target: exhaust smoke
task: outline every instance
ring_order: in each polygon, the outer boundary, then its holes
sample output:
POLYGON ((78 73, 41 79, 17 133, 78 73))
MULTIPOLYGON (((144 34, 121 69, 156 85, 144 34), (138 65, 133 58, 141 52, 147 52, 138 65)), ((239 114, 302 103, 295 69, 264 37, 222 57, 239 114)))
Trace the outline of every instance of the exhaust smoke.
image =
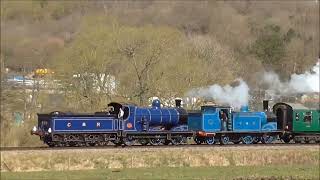
POLYGON ((312 69, 311 71, 308 71, 303 74, 292 74, 289 81, 283 82, 281 82, 279 77, 276 73, 272 72, 264 72, 262 78, 262 84, 268 85, 267 86, 268 90, 271 90, 275 92, 280 95, 289 95, 299 93, 307 93, 320 92, 319 87, 319 74, 320 62, 318 62, 312 69))
POLYGON ((242 105, 243 106, 247 106, 248 105, 249 97, 249 88, 246 82, 241 79, 237 79, 237 80, 239 84, 238 85, 233 87, 230 85, 223 86, 223 87, 217 84, 212 85, 212 86, 194 89, 188 92, 186 96, 197 97, 208 98, 212 98, 214 99, 216 103, 223 104, 227 104, 235 108, 240 109, 242 105))

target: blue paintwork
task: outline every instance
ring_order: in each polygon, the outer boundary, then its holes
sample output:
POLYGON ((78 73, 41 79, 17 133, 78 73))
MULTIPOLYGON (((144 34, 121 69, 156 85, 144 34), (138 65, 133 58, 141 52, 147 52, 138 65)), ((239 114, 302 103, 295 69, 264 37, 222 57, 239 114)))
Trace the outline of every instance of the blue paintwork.
MULTIPOLYGON (((152 107, 140 107, 132 105, 124 105, 124 106, 129 108, 129 114, 128 118, 123 121, 123 125, 121 120, 119 120, 119 125, 122 125, 120 128, 122 127, 124 131, 142 131, 144 130, 143 126, 147 123, 150 131, 157 131, 157 128, 153 128, 153 127, 160 126, 170 126, 174 127, 179 125, 179 112, 175 109, 177 108, 161 108, 160 105, 160 101, 158 100, 154 100, 152 104, 152 107)), ((119 127, 115 127, 116 130, 119 127)))
POLYGON ((204 112, 203 115, 203 130, 206 131, 220 131, 221 127, 221 121, 220 121, 218 112, 212 113, 208 113, 204 112))
POLYGON ((262 131, 276 131, 277 129, 277 122, 271 122, 264 124, 262 127, 262 131))
POLYGON ((114 130, 117 130, 118 128, 118 120, 116 120, 118 119, 114 120, 114 130))
POLYGON ((166 125, 174 126, 178 125, 179 121, 179 115, 177 110, 173 108, 162 108, 152 107, 150 108, 136 107, 136 111, 135 115, 136 123, 141 123, 143 118, 146 121, 148 121, 150 126, 159 125, 167 126, 166 125))
POLYGON ((240 111, 243 112, 249 112, 249 107, 246 105, 242 106, 241 105, 240 111))
POLYGON ((221 129, 221 120, 219 118, 219 113, 220 109, 213 106, 204 106, 203 108, 202 106, 203 120, 203 130, 206 131, 211 132, 220 131, 221 129))
MULTIPOLYGON (((123 105, 123 108, 129 108, 129 114, 124 120, 112 117, 76 117, 78 116, 72 117, 52 117, 52 128, 53 132, 96 132, 111 131, 116 132, 120 130, 127 131, 144 131, 146 126, 149 131, 155 131, 164 130, 161 128, 170 126, 172 131, 194 131, 217 132, 221 132, 221 121, 219 117, 219 113, 222 109, 226 109, 226 107, 212 106, 203 106, 200 113, 191 113, 188 117, 188 126, 184 125, 183 126, 179 125, 179 113, 176 108, 162 108, 158 106, 160 102, 154 102, 152 107, 140 107, 133 105, 123 105), (68 123, 72 123, 70 127, 68 127, 68 123), (100 126, 96 125, 100 122, 100 126), (83 126, 84 122, 86 126, 83 126)), ((273 131, 277 130, 277 122, 267 122, 266 115, 264 112, 245 112, 247 107, 241 112, 228 112, 231 119, 232 127, 233 132, 273 131)))
POLYGON ((116 120, 115 122, 114 119, 111 118, 99 117, 53 117, 53 124, 52 126, 53 132, 71 132, 78 131, 83 132, 88 131, 92 132, 93 131, 113 131, 114 129, 114 124, 116 124, 116 120), (68 127, 68 122, 72 126, 68 127), (99 124, 101 125, 99 127, 98 123, 99 124))
POLYGON ((233 113, 233 131, 260 131, 261 129, 261 122, 263 122, 266 117, 265 113, 263 112, 237 112, 233 113))
POLYGON ((136 131, 136 127, 137 129, 134 115, 135 113, 135 108, 136 110, 135 106, 129 105, 127 105, 125 106, 129 108, 129 114, 128 118, 123 120, 123 130, 126 131, 136 131), (131 126, 128 125, 130 124, 131 126))
POLYGON ((209 132, 217 132, 221 130, 221 121, 219 118, 219 113, 220 109, 213 106, 202 106, 201 109, 201 114, 189 114, 188 119, 189 130, 198 130, 209 132))
MULTIPOLYGON (((230 114, 231 118, 232 127, 231 131, 238 132, 256 132, 269 131, 273 131, 277 130, 277 122, 267 122, 267 118, 265 112, 252 112, 248 111, 248 106, 244 106, 241 108, 241 112, 233 112, 230 114)), ((213 106, 201 106, 201 114, 197 114, 193 113, 189 114, 188 120, 189 130, 201 131, 210 132, 218 132, 222 131, 221 128, 221 120, 219 116, 220 109, 226 109, 225 107, 213 106)))
POLYGON ((202 123, 203 125, 202 117, 202 113, 189 113, 188 116, 188 126, 189 130, 199 131, 202 130, 202 126, 203 128, 202 123))

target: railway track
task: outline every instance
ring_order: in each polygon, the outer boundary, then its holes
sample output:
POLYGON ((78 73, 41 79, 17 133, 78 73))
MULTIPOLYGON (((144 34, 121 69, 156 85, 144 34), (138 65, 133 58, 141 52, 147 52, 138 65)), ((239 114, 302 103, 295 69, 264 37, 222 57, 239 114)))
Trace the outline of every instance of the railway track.
POLYGON ((48 147, 44 146, 38 147, 1 147, 1 151, 22 151, 43 150, 60 150, 85 149, 89 149, 87 150, 94 149, 114 149, 118 148, 135 149, 139 148, 146 149, 156 149, 163 148, 161 149, 172 148, 196 148, 201 147, 222 148, 236 148, 257 147, 295 147, 293 146, 301 147, 306 146, 311 147, 309 146, 315 147, 319 147, 319 151, 320 149, 320 144, 298 144, 292 143, 288 144, 280 143, 274 143, 272 144, 251 144, 247 145, 239 144, 229 144, 221 146, 222 145, 210 145, 204 144, 200 145, 194 144, 188 144, 173 146, 175 145, 161 146, 153 146, 149 145, 145 146, 140 145, 124 146, 118 146, 112 145, 102 146, 82 147, 48 147))

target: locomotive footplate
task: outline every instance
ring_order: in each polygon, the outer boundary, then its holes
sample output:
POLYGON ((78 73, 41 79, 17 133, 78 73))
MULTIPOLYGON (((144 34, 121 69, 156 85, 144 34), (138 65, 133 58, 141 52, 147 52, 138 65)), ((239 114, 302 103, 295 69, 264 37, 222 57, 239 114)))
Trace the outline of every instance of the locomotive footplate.
POLYGON ((142 138, 167 138, 169 141, 172 138, 180 136, 193 137, 195 134, 196 133, 191 131, 179 132, 161 131, 157 132, 159 131, 150 132, 150 131, 148 132, 122 132, 122 137, 132 136, 137 139, 142 138))

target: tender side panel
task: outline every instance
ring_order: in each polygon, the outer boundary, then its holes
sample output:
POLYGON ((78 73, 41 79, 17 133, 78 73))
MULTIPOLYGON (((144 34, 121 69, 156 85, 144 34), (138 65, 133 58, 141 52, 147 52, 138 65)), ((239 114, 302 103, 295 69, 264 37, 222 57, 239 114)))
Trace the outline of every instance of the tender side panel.
POLYGON ((115 125, 116 121, 115 122, 113 118, 108 118, 102 117, 104 118, 98 117, 54 117, 53 120, 53 131, 58 132, 82 132, 91 131, 89 132, 95 131, 99 131, 97 132, 104 131, 111 131, 115 129, 115 125))

